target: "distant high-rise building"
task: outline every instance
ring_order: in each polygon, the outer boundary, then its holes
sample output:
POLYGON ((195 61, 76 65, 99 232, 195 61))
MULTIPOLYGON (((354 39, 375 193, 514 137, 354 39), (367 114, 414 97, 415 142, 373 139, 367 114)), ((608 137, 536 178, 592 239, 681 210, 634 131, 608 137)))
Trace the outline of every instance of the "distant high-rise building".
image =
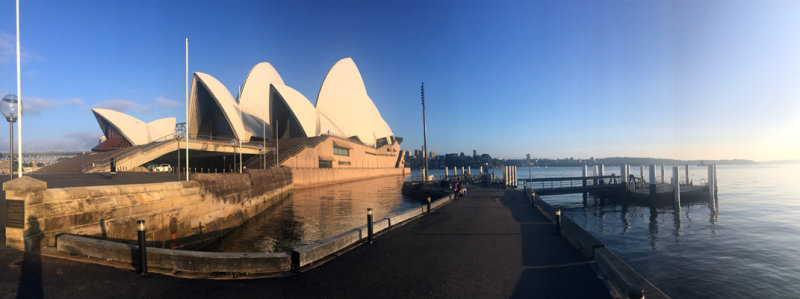
POLYGON ((472 154, 473 158, 477 157, 477 152, 474 148, 473 151, 473 156, 472 154))
POLYGON ((437 152, 435 151, 430 151, 430 157, 432 158, 436 158, 437 154, 437 152))

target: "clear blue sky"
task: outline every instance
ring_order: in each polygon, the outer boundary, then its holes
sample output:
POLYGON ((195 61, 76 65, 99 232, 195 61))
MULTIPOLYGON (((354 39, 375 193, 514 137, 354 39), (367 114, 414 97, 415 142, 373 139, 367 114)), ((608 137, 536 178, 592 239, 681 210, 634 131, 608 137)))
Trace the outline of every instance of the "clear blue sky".
MULTIPOLYGON (((420 148, 422 141, 419 83, 426 82, 429 149, 441 152, 487 153, 507 158, 534 157, 586 157, 629 156, 698 159, 744 158, 757 160, 800 159, 800 1, 524 1, 518 2, 434 1, 363 2, 97 1, 21 1, 23 59, 24 149, 30 151, 90 149, 101 134, 90 107, 110 107, 149 121, 172 115, 184 122, 184 37, 190 39, 190 71, 209 72, 234 92, 252 66, 264 60, 273 64, 288 84, 314 102, 325 73, 339 59, 352 56, 363 75, 369 95, 406 149, 420 148)), ((14 0, 1 0, 0 5, 0 94, 15 93, 14 0)), ((0 150, 7 148, 7 130, 0 130, 0 150)))

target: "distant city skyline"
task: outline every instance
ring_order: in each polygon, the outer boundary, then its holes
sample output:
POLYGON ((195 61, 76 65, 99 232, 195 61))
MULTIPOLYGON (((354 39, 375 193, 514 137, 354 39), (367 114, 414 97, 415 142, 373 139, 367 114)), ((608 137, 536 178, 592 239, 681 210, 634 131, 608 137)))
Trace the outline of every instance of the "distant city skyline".
MULTIPOLYGON (((402 2, 183 2, 21 1, 21 24, 24 151, 89 150, 102 134, 89 108, 96 107, 114 109, 147 121, 172 116, 184 122, 184 38, 189 38, 189 72, 213 73, 234 95, 250 67, 263 60, 272 63, 285 81, 314 102, 327 70, 340 58, 353 57, 364 79, 368 93, 396 136, 405 138, 402 147, 413 151, 423 145, 419 83, 425 82, 427 111, 428 149, 443 153, 476 151, 510 159, 579 157, 643 157, 691 160, 746 159, 758 161, 800 159, 800 31, 800 3, 788 1, 659 1, 637 2, 614 1, 402 2)), ((0 94, 16 93, 14 0, 1 0, 0 5, 0 94)), ((8 129, 0 129, 0 150, 8 149, 8 129)))

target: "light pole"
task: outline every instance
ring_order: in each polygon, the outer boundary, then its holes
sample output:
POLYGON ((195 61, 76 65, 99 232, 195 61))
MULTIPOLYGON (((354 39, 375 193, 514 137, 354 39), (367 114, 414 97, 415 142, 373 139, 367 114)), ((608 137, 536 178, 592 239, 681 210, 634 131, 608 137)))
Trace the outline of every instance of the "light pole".
POLYGON ((424 166, 423 181, 428 181, 428 163, 427 140, 426 123, 425 110, 425 104, 424 85, 424 81, 421 85, 421 101, 423 113, 423 122, 424 144, 423 154, 424 162, 424 166))
POLYGON ((10 125, 10 136, 9 169, 10 179, 13 179, 13 157, 14 153, 13 148, 13 124, 17 119, 18 115, 17 106, 18 101, 16 95, 10 94, 5 95, 0 103, 0 109, 2 113, 6 118, 10 125))
MULTIPOLYGON (((236 148, 239 147, 240 149, 241 145, 237 139, 233 139, 232 141, 232 145, 234 149, 234 168, 236 168, 236 156, 237 152, 236 148)), ((239 168, 239 173, 242 173, 241 157, 240 155, 239 168)))
POLYGON ((258 147, 259 155, 261 156, 262 160, 262 168, 264 169, 266 168, 265 163, 265 155, 264 151, 265 147, 263 145, 259 145, 258 147))
POLYGON ((177 166, 176 170, 178 181, 181 181, 180 174, 181 169, 180 164, 180 142, 181 140, 184 136, 184 129, 182 125, 183 124, 177 124, 175 129, 174 136, 176 141, 177 149, 176 151, 177 155, 177 166))

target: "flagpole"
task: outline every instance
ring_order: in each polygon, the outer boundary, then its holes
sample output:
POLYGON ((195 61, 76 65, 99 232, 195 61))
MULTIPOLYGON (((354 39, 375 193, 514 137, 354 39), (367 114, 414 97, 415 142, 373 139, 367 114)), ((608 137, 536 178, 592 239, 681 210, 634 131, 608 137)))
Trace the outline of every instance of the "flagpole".
MULTIPOLYGON (((17 94, 18 102, 17 100, 18 122, 18 142, 18 162, 19 168, 18 177, 22 177, 23 173, 22 146, 22 109, 21 105, 22 101, 21 82, 21 64, 20 60, 21 54, 19 20, 19 0, 16 0, 16 55, 17 89, 17 94)), ((12 171, 13 173, 13 165, 11 165, 12 171)))

